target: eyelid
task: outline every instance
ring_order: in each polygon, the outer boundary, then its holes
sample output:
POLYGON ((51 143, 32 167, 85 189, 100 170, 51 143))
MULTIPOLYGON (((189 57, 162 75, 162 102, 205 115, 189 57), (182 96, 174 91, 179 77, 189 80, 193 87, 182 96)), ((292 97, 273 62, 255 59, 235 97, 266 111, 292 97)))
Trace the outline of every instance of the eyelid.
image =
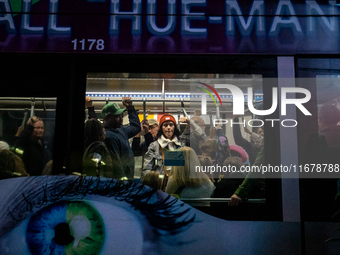
MULTIPOLYGON (((58 202, 43 208, 37 212, 41 217, 34 217, 34 215, 24 220, 6 235, 0 239, 0 253, 6 250, 5 254, 21 254, 19 255, 33 254, 30 250, 34 246, 30 245, 28 240, 34 239, 37 245, 42 237, 33 238, 37 225, 41 222, 42 229, 40 233, 44 231, 46 240, 51 240, 53 237, 53 225, 67 219, 63 213, 67 213, 67 207, 72 206, 71 211, 72 215, 68 219, 70 224, 73 216, 82 215, 87 218, 92 226, 100 228, 95 231, 101 235, 100 239, 96 237, 92 231, 86 233, 87 237, 78 234, 79 247, 85 248, 84 243, 88 243, 91 248, 91 245, 86 240, 94 241, 96 243, 94 248, 97 252, 91 253, 92 254, 143 254, 143 247, 145 249, 146 239, 142 232, 151 230, 148 229, 149 224, 143 224, 139 219, 138 214, 121 206, 121 202, 112 203, 112 198, 109 203, 103 201, 99 201, 94 199, 82 200, 71 200, 58 202), (91 213, 91 217, 87 217, 84 213, 84 208, 89 209, 93 208, 91 213), (130 246, 131 228, 133 231, 134 245, 130 246), (31 226, 28 232, 29 225, 31 226), (114 239, 115 242, 110 242, 114 239), (97 250, 101 249, 100 253, 97 250), (92 239, 94 236, 96 240, 92 239)), ((42 244, 48 249, 49 244, 42 244)), ((39 252, 34 254, 41 254, 39 252)))
POLYGON ((161 192, 133 182, 102 178, 77 176, 37 176, 35 177, 22 177, 27 182, 15 187, 21 187, 5 201, 1 216, 0 237, 8 232, 35 211, 52 203, 67 199, 82 199, 89 195, 99 195, 121 201, 125 201, 145 215, 158 234, 163 235, 172 235, 181 232, 195 220, 195 213, 191 210, 192 208, 167 194, 161 192))

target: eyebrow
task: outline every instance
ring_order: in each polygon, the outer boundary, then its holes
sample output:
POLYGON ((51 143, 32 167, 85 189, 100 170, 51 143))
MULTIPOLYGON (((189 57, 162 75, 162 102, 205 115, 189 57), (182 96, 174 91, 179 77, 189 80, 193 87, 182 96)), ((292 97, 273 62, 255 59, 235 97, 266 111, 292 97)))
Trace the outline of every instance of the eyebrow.
POLYGON ((82 199, 89 195, 100 195, 106 197, 111 197, 119 201, 125 201, 145 215, 149 222, 155 229, 157 234, 162 235, 174 235, 183 231, 188 228, 195 219, 195 213, 191 210, 192 208, 174 198, 169 195, 162 199, 157 199, 157 191, 141 184, 129 181, 120 181, 112 179, 103 179, 98 177, 70 176, 38 176, 34 177, 27 177, 19 189, 15 190, 11 196, 5 201, 3 209, 0 215, 1 219, 0 228, 0 237, 7 233, 22 221, 33 213, 35 209, 40 209, 43 207, 61 200, 78 199, 82 199), (156 199, 156 202, 151 201, 156 199))

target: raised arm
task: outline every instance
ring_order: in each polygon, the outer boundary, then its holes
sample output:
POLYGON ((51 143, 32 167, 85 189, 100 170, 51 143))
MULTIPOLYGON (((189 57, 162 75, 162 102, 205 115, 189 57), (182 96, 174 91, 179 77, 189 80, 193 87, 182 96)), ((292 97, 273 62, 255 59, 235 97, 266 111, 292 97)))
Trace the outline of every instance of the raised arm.
MULTIPOLYGON (((247 176, 242 183, 234 193, 231 197, 231 202, 230 200, 229 205, 233 206, 237 206, 241 201, 245 201, 248 196, 249 193, 258 180, 264 176, 260 173, 254 172, 249 172, 247 176)), ((260 165, 265 163, 264 144, 264 142, 263 142, 260 150, 254 163, 254 166, 260 166, 260 165)))
MULTIPOLYGON (((233 135, 236 145, 238 145, 242 147, 248 152, 249 149, 251 149, 251 145, 249 141, 248 141, 244 138, 243 137, 241 133, 240 126, 241 125, 233 124, 233 135)), ((233 120, 233 122, 239 122, 239 117, 234 117, 233 120)))
POLYGON ((128 115, 130 124, 129 126, 125 128, 125 130, 128 136, 128 138, 131 138, 138 134, 141 130, 140 124, 139 120, 138 115, 132 103, 132 101, 130 97, 123 97, 123 105, 126 106, 126 107, 128 111, 128 115))

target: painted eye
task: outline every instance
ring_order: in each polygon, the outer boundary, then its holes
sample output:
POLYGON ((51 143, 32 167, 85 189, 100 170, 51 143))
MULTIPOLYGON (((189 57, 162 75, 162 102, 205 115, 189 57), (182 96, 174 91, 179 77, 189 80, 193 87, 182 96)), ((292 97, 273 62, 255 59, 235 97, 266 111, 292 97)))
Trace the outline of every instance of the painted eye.
MULTIPOLYGON (((133 182, 119 182, 113 179, 69 176, 38 176, 36 177, 18 178, 1 180, 0 191, 0 254, 24 255, 29 254, 86 254, 147 254, 151 251, 164 250, 166 244, 176 245, 177 249, 183 250, 183 243, 195 244, 197 238, 188 233, 192 228, 197 212, 187 205, 164 193, 133 182)), ((200 233, 196 229, 193 233, 200 233)))
POLYGON ((58 254, 60 253, 71 254, 75 252, 79 254, 99 254, 103 246, 105 234, 105 228, 102 218, 98 212, 94 207, 83 201, 62 201, 43 208, 30 218, 26 230, 26 239, 29 250, 33 254, 42 254, 46 252, 58 254))
POLYGON ((29 254, 63 254, 67 255, 76 254, 92 255, 101 254, 142 254, 143 244, 143 233, 141 225, 136 216, 126 210, 115 205, 96 201, 68 200, 55 203, 41 209, 27 219, 23 221, 16 227, 0 239, 0 246, 1 254, 18 254, 22 255, 29 254), (134 245, 131 245, 131 236, 133 232, 134 245))

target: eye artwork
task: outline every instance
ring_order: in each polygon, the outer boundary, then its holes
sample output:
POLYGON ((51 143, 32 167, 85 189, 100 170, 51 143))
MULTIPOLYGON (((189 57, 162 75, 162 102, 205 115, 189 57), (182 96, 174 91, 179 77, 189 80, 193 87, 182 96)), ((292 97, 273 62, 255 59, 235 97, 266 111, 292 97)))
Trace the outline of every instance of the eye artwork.
POLYGON ((113 180, 105 178, 69 176, 35 176, 1 180, 0 184, 0 254, 37 254, 150 254, 158 254, 189 253, 194 249, 199 249, 204 254, 215 250, 214 254, 224 254, 225 245, 215 237, 209 235, 209 231, 216 232, 216 226, 223 221, 204 214, 184 203, 165 193, 134 182, 113 180), (204 216, 208 216, 208 221, 204 222, 204 216))
POLYGON ((83 201, 62 201, 48 206, 40 210, 33 216, 29 220, 26 232, 26 239, 29 250, 32 254, 43 254, 47 251, 54 254, 74 254, 99 254, 103 246, 105 229, 103 221, 99 213, 95 208, 83 201))

